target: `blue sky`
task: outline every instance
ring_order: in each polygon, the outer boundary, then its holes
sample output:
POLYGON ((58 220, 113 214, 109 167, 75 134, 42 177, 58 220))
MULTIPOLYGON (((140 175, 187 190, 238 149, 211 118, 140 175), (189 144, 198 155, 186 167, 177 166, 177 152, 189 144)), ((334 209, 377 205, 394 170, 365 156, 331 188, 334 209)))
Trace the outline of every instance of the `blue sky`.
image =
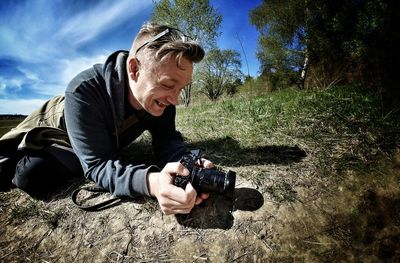
MULTIPOLYGON (((132 40, 142 24, 150 19, 153 6, 152 0, 37 0, 0 0, 0 114, 28 114, 48 99, 56 95, 63 94, 68 82, 78 73, 96 63, 102 63, 109 54, 116 50, 129 50, 132 40)), ((210 0, 211 4, 223 15, 223 21, 220 29, 222 33, 218 40, 218 46, 223 49, 235 49, 242 55, 242 70, 246 75, 248 71, 237 36, 238 34, 246 50, 246 54, 249 64, 250 75, 254 76, 258 75, 259 63, 255 56, 258 34, 254 26, 250 25, 247 12, 260 4, 261 0, 210 0)))

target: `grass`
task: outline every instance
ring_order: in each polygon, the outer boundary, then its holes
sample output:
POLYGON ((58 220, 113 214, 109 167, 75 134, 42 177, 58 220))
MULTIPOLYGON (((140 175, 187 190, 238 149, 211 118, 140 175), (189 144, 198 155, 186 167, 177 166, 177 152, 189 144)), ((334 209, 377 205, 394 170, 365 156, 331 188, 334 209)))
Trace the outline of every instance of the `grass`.
MULTIPOLYGON (((65 191, 50 202, 36 201, 16 190, 0 194, 0 221, 12 225, 0 231, 3 247, 0 256, 6 259, 40 258, 54 261, 58 257, 84 260, 98 255, 99 247, 103 252, 103 260, 117 251, 124 251, 125 258, 146 259, 162 256, 169 251, 185 251, 184 257, 207 255, 212 260, 215 248, 228 250, 225 259, 250 261, 255 254, 277 262, 297 260, 311 262, 338 261, 349 261, 362 255, 366 261, 398 257, 399 209, 400 198, 398 169, 392 160, 392 154, 400 144, 400 123, 398 117, 382 113, 380 99, 375 92, 368 92, 357 87, 344 86, 321 91, 301 91, 288 89, 269 93, 238 94, 231 98, 224 98, 214 103, 207 101, 197 101, 188 108, 177 107, 177 129, 181 131, 189 148, 200 148, 220 169, 233 169, 238 175, 237 193, 248 193, 242 202, 261 202, 262 207, 257 210, 231 211, 224 213, 222 202, 211 202, 195 211, 199 216, 186 217, 190 225, 175 229, 176 225, 169 217, 162 217, 156 201, 133 202, 98 213, 84 213, 73 207, 65 191), (131 239, 125 243, 117 237, 125 227, 120 220, 125 220, 127 226, 132 226, 131 239), (189 250, 200 235, 206 245, 189 250), (172 245, 153 238, 159 236, 173 240, 172 245), (26 232, 14 231, 17 227, 34 231, 30 238, 26 232), (262 197, 258 200, 250 194, 255 192, 262 197), (194 237, 189 240, 188 233, 194 233, 194 237), (109 247, 116 244, 122 244, 117 248, 109 247), (125 213, 130 208, 133 214, 125 213)), ((151 160, 151 136, 146 133, 123 153, 129 161, 141 163, 151 160)), ((10 125, 0 120, 0 127, 10 125)), ((175 259, 177 254, 168 255, 175 259)), ((218 196, 210 196, 219 201, 218 196)))
MULTIPOLYGON (((319 164, 322 168, 334 165, 338 170, 345 169, 350 166, 354 168, 361 163, 363 167, 369 164, 368 159, 379 152, 389 152, 400 144, 400 123, 395 116, 385 116, 381 110, 380 98, 377 93, 364 91, 358 87, 350 86, 343 86, 321 91, 302 91, 290 89, 252 96, 239 94, 232 98, 224 98, 214 103, 208 101, 198 102, 188 108, 178 107, 177 120, 177 128, 182 132, 189 147, 201 148, 204 153, 211 155, 223 165, 239 165, 247 163, 257 164, 257 160, 264 163, 273 162, 288 162, 318 148, 319 164), (265 153, 269 153, 269 159, 265 157, 265 153)), ((0 136, 16 125, 22 120, 18 119, 5 119, 0 121, 0 136)), ((145 134, 144 140, 147 145, 150 139, 145 134)))
MULTIPOLYGON (((400 145, 400 123, 395 115, 384 115, 381 110, 381 102, 378 93, 363 90, 359 87, 349 86, 342 86, 322 91, 302 91, 290 89, 266 93, 261 95, 238 94, 231 98, 224 98, 214 103, 207 101, 197 102, 188 108, 178 107, 177 118, 177 127, 183 134, 190 148, 199 148, 212 157, 214 162, 223 166, 234 166, 253 165, 269 163, 289 163, 305 157, 308 153, 314 153, 318 155, 318 161, 315 165, 324 170, 333 168, 340 172, 349 168, 356 169, 378 169, 373 161, 373 156, 379 153, 387 153, 400 145)), ((16 119, 6 119, 0 121, 0 136, 22 120, 16 119)), ((151 155, 151 148, 138 145, 145 151, 146 159, 151 155)), ((150 137, 146 134, 138 144, 149 144, 150 137)))
POLYGON ((248 151, 251 155, 254 150, 269 146, 276 146, 299 147, 307 152, 315 150, 316 144, 319 151, 320 166, 327 166, 334 163, 338 168, 364 162, 372 155, 381 150, 387 152, 400 144, 400 122, 393 116, 384 116, 380 109, 380 100, 376 93, 363 91, 356 87, 345 86, 322 91, 310 91, 284 90, 251 97, 239 95, 233 98, 225 99, 213 104, 209 103, 187 109, 179 108, 178 113, 177 126, 184 134, 187 142, 193 146, 197 146, 208 152, 218 155, 246 157, 244 151, 248 151))
POLYGON ((13 207, 11 211, 11 217, 14 219, 27 219, 27 218, 39 215, 39 207, 36 200, 28 200, 26 203, 22 204, 18 204, 13 207))
POLYGON ((0 136, 1 136, 10 130, 18 125, 22 120, 23 119, 8 119, 4 120, 0 120, 0 136))

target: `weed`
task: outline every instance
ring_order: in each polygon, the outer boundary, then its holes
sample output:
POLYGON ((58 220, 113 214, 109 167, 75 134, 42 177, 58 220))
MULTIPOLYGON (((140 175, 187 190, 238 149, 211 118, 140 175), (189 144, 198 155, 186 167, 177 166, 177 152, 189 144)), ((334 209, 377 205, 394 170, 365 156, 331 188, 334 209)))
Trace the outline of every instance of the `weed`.
POLYGON ((22 204, 16 204, 12 209, 10 214, 13 221, 22 221, 31 217, 38 216, 39 214, 39 208, 38 201, 32 200, 34 199, 30 199, 28 200, 22 204))
POLYGON ((284 182, 280 184, 276 184, 266 187, 266 192, 271 196, 273 200, 280 204, 281 203, 288 202, 292 202, 296 201, 297 192, 292 188, 292 186, 285 182, 284 182))

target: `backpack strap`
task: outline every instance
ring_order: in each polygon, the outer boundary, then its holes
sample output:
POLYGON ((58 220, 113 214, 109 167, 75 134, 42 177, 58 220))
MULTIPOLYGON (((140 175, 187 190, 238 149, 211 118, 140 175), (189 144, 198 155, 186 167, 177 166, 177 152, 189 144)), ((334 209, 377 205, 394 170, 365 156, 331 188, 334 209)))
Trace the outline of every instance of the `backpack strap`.
POLYGON ((118 197, 112 197, 106 200, 105 200, 93 205, 88 205, 86 206, 78 203, 77 198, 78 195, 82 190, 94 193, 104 193, 109 192, 106 190, 98 186, 84 186, 78 188, 72 192, 71 197, 72 200, 75 205, 81 209, 85 211, 100 211, 108 208, 122 202, 124 198, 118 197))

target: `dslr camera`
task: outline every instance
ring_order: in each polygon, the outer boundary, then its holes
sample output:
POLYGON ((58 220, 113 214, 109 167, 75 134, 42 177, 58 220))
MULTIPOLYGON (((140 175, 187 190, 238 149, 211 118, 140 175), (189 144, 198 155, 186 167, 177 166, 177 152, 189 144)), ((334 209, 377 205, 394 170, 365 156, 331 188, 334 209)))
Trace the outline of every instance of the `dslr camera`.
POLYGON ((224 194, 229 196, 233 196, 235 185, 236 177, 236 173, 230 170, 226 173, 219 171, 215 169, 204 168, 200 167, 201 163, 201 159, 200 150, 193 150, 188 152, 181 158, 180 163, 188 169, 190 173, 188 176, 183 176, 177 175, 174 177, 173 184, 179 187, 185 188, 187 183, 190 182, 198 194, 203 193, 209 193, 214 192, 224 194))

